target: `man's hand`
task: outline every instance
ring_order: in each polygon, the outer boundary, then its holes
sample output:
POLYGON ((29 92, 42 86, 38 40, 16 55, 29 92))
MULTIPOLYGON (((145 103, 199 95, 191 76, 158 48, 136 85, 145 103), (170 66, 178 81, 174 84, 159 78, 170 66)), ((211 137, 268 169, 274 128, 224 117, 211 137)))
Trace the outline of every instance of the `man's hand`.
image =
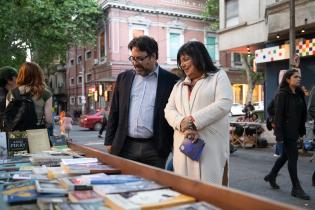
POLYGON ((112 152, 112 145, 105 145, 107 152, 111 154, 112 152))
POLYGON ((183 132, 184 132, 188 129, 189 129, 190 122, 192 121, 192 117, 190 116, 185 117, 181 122, 180 125, 180 131, 183 132))

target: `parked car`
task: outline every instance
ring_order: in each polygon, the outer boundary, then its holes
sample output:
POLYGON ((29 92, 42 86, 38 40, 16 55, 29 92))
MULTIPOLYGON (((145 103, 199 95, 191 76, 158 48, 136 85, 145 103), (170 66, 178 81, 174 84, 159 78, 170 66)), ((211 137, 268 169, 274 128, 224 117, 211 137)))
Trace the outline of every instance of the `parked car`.
MULTIPOLYGON (((103 116, 103 112, 100 111, 92 114, 82 115, 80 121, 80 127, 86 128, 90 128, 88 129, 98 131, 100 130, 102 126, 103 116)), ((105 116, 105 120, 107 120, 106 118, 105 116)))
POLYGON ((263 111, 264 109, 264 101, 260 101, 256 102, 253 102, 253 105, 255 109, 255 111, 263 111))
POLYGON ((244 108, 242 104, 237 103, 233 103, 231 109, 231 113, 230 111, 231 116, 236 116, 243 115, 246 113, 242 112, 243 108, 244 108))

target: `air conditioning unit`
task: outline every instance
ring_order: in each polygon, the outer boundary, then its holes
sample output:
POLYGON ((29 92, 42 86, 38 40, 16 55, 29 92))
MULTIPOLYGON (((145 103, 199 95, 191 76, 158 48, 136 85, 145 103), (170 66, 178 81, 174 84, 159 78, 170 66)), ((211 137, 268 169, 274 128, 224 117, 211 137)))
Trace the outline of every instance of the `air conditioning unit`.
POLYGON ((99 63, 99 59, 94 59, 94 65, 100 64, 99 63))

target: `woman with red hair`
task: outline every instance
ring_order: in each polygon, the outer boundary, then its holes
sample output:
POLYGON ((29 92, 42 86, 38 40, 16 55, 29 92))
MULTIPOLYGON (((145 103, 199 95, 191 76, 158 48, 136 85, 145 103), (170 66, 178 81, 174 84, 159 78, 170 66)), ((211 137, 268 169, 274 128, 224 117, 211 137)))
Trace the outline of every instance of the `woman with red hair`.
MULTIPOLYGON (((52 124, 52 94, 47 88, 44 80, 44 76, 43 71, 39 65, 33 62, 25 62, 20 66, 18 74, 16 80, 17 87, 21 95, 30 94, 34 103, 37 120, 37 127, 45 127, 49 128, 52 124)), ((11 93, 8 97, 9 101, 10 100, 15 97, 11 93)))

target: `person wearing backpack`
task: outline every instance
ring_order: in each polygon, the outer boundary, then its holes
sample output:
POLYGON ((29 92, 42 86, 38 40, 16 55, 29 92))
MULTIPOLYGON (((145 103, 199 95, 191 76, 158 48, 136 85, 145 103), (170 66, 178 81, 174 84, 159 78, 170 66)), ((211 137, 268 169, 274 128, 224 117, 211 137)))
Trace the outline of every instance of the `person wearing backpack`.
MULTIPOLYGON (((52 96, 51 92, 47 89, 44 80, 44 76, 43 71, 39 65, 33 62, 25 62, 20 66, 16 81, 17 87, 11 91, 9 93, 7 97, 7 106, 6 110, 7 114, 7 118, 11 118, 17 123, 9 130, 21 130, 41 128, 49 128, 52 124, 52 96), (14 113, 15 107, 18 102, 22 104, 19 111, 18 109, 18 114, 14 113), (15 116, 10 116, 10 114, 13 115, 15 114, 15 116), (35 119, 31 121, 30 119, 35 119)), ((7 124, 11 123, 8 119, 7 124)))
POLYGON ((14 68, 9 66, 5 66, 5 67, 0 68, 0 117, 0 130, 3 131, 3 122, 2 115, 6 107, 6 99, 8 92, 16 87, 16 82, 17 72, 14 68))

